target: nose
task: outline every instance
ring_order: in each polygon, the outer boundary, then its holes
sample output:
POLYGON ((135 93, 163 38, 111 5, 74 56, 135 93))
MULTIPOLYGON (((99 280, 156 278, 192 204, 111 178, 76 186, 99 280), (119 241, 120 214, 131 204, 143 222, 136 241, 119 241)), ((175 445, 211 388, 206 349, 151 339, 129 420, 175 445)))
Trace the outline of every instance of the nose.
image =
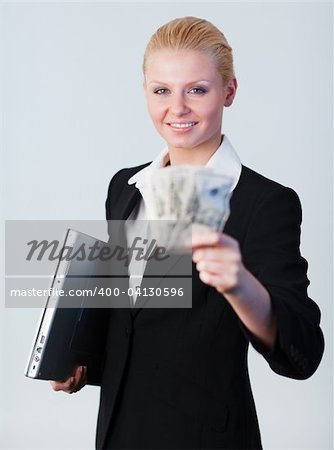
POLYGON ((176 116, 180 116, 189 113, 190 109, 187 103, 183 93, 174 93, 171 97, 170 110, 172 114, 176 116))

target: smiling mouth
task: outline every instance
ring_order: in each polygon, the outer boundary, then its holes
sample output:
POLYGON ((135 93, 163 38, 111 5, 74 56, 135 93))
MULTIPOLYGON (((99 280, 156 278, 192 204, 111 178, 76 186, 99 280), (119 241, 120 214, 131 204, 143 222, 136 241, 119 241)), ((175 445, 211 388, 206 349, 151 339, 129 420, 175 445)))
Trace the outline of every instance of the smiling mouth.
POLYGON ((199 122, 188 122, 186 123, 167 123, 171 128, 178 129, 188 129, 193 127, 199 122))

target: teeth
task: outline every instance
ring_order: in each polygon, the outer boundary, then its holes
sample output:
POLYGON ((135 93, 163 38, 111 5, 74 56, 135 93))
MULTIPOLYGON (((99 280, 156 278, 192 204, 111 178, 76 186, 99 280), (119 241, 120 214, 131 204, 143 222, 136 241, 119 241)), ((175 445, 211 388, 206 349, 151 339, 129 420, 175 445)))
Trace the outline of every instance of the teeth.
POLYGON ((188 123, 183 124, 175 123, 171 123, 170 126, 178 128, 188 128, 195 125, 197 123, 193 122, 188 123))

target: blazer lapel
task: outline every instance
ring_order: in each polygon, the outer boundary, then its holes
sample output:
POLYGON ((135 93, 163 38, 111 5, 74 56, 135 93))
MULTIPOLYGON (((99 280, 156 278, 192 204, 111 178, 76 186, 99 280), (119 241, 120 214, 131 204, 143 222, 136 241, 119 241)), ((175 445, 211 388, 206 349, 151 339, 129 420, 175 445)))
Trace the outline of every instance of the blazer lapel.
MULTIPOLYGON (((140 201, 141 197, 140 191, 133 185, 126 184, 123 188, 118 197, 116 202, 114 202, 108 198, 108 201, 112 202, 108 219, 108 224, 109 244, 112 246, 119 246, 127 252, 127 242, 124 224, 138 202, 140 201)), ((113 269, 115 274, 119 274, 122 287, 122 291, 128 288, 128 282, 123 284, 124 278, 128 278, 128 269, 124 262, 116 261, 113 269)), ((132 302, 129 296, 126 308, 131 308, 132 302)))
POLYGON ((116 208, 112 208, 111 220, 126 220, 129 216, 132 211, 141 198, 142 198, 139 190, 133 185, 126 185, 120 194, 116 208))
POLYGON ((125 231, 124 226, 125 221, 129 216, 132 211, 141 198, 140 191, 133 185, 126 185, 120 194, 115 205, 113 204, 110 210, 110 214, 108 218, 108 227, 109 243, 112 245, 121 245, 125 249, 127 244, 125 231))

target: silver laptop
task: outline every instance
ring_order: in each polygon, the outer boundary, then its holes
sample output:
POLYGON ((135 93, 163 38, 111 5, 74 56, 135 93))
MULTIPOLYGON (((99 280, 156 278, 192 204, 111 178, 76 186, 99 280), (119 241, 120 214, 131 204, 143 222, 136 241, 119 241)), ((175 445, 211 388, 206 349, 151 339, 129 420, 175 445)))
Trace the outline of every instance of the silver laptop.
POLYGON ((48 299, 40 320, 24 374, 29 378, 52 380, 65 380, 70 376, 77 365, 97 366, 102 364, 104 344, 108 317, 108 311, 97 301, 104 297, 96 295, 96 289, 107 289, 110 281, 108 277, 110 261, 96 257, 98 251, 108 246, 108 244, 93 237, 69 228, 66 233, 64 244, 52 282, 48 299), (79 295, 85 290, 85 295, 79 295), (94 248, 95 252, 91 253, 94 248))

